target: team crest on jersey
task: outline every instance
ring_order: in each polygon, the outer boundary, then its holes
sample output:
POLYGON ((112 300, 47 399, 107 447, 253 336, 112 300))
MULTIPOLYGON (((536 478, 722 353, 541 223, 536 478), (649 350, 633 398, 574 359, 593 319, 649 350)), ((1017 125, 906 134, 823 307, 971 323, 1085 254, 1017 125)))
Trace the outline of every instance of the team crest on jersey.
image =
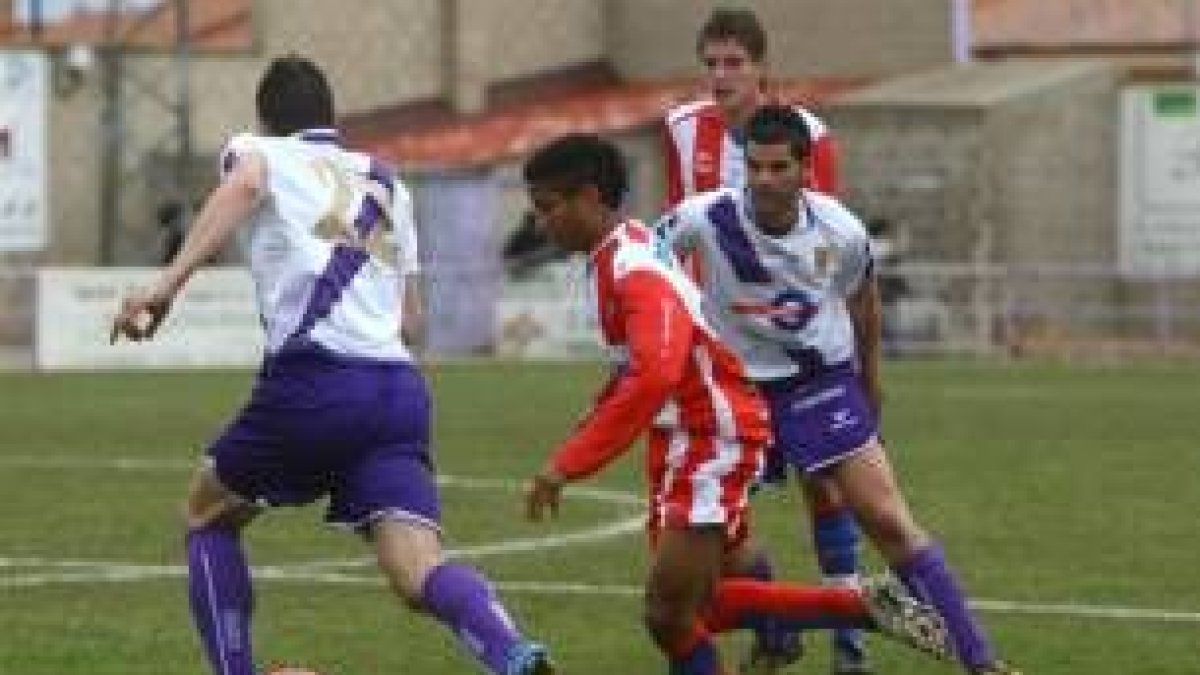
POLYGON ((315 160, 310 164, 317 178, 332 191, 331 204, 326 212, 315 225, 314 235, 324 240, 365 250, 376 261, 387 267, 394 267, 396 263, 388 234, 392 228, 392 217, 387 196, 383 188, 362 177, 344 172, 327 160, 315 160), (357 202, 359 206, 352 218, 349 214, 357 202))
POLYGON ((837 258, 835 250, 831 247, 827 246, 821 246, 814 249, 814 261, 815 275, 819 278, 825 278, 832 275, 835 272, 837 264, 837 258))

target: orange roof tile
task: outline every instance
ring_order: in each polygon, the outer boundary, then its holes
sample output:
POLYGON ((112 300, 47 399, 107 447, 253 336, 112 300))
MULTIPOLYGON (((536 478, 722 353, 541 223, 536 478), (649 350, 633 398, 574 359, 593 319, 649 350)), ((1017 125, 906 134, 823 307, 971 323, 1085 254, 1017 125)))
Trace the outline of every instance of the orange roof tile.
MULTIPOLYGON (((497 107, 477 116, 449 119, 418 129, 392 133, 351 135, 350 144, 394 162, 404 169, 458 168, 484 165, 525 155, 560 135, 573 132, 616 133, 640 128, 657 122, 671 105, 696 97, 699 90, 696 81, 663 82, 609 85, 497 107)), ((785 81, 773 87, 781 99, 815 105, 836 95, 866 84, 863 79, 785 81)))
MULTIPOLYGON (((252 48, 254 39, 252 0, 188 0, 188 20, 193 49, 204 51, 237 51, 252 48)), ((75 44, 100 44, 105 42, 109 30, 107 13, 85 10, 77 11, 64 20, 45 22, 40 35, 35 38, 28 26, 15 23, 10 16, 0 16, 0 44, 43 44, 55 46, 75 44)), ((172 48, 176 41, 176 17, 175 2, 165 2, 145 11, 126 11, 117 17, 116 33, 124 44, 141 48, 172 48)))
POLYGON ((1182 48, 1195 44, 1200 35, 1200 0, 972 0, 972 24, 974 48, 985 51, 1034 50, 1125 50, 1182 48))

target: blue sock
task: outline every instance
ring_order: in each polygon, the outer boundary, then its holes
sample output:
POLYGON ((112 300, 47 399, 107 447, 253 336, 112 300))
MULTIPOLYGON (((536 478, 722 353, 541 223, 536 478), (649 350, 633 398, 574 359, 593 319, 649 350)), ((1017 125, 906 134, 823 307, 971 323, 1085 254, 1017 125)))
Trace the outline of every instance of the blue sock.
MULTIPOLYGON (((818 511, 813 514, 813 538, 820 568, 827 584, 836 585, 857 585, 860 566, 860 531, 851 511, 844 507, 826 511, 818 511)), ((835 649, 861 654, 863 647, 863 636, 861 630, 844 628, 833 631, 833 638, 835 649)))
POLYGON ((915 597, 937 609, 944 621, 960 662, 970 671, 978 670, 992 664, 995 660, 991 644, 968 608, 965 595, 953 573, 949 568, 940 547, 933 544, 915 554, 902 564, 894 567, 894 571, 915 597))
MULTIPOLYGON (((797 631, 787 626, 777 618, 758 614, 746 617, 745 626, 753 631, 756 641, 761 647, 771 651, 778 651, 786 647, 787 643, 797 631)), ((748 569, 744 570, 743 576, 757 580, 769 582, 774 579, 773 565, 765 552, 759 551, 755 555, 748 569)))
POLYGON ((465 647, 493 673, 502 674, 506 672, 508 661, 521 638, 508 614, 493 592, 490 585, 482 575, 471 567, 455 563, 443 563, 431 571, 425 580, 422 593, 425 607, 433 616, 448 627, 465 647))
POLYGON ((189 532, 186 539, 188 567, 188 586, 191 611, 213 671, 217 675, 255 675, 250 636, 250 622, 253 606, 253 594, 249 570, 238 533, 230 528, 211 526, 189 532))
POLYGON ((687 638, 678 648, 672 649, 668 655, 670 664, 669 675, 720 675, 722 671, 719 657, 714 640, 706 633, 698 629, 695 633, 687 638))

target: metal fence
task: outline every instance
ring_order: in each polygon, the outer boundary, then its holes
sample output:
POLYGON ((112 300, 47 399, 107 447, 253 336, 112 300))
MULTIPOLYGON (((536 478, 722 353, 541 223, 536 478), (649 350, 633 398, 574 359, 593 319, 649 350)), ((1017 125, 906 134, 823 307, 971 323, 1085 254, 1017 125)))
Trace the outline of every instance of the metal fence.
POLYGON ((1200 357, 1200 277, 1128 277, 1105 265, 1028 265, 905 263, 884 268, 880 275, 885 301, 885 342, 892 353, 965 353, 981 355, 1070 357, 1075 358, 1200 357))
MULTIPOLYGON (((1109 267, 1072 265, 1004 265, 913 262, 882 267, 879 274, 884 296, 884 333, 886 350, 891 356, 960 354, 1003 358, 1048 357, 1112 361, 1143 358, 1200 358, 1200 277, 1128 278, 1109 267)), ((6 263, 0 270, 0 368, 23 369, 32 367, 36 320, 36 266, 6 263)), ((522 282, 500 281, 501 291, 492 302, 498 305, 511 296, 525 299, 531 306, 556 308, 567 300, 563 283, 553 283, 525 288, 510 285, 522 282)), ((447 298, 473 296, 471 287, 457 293, 444 288, 433 295, 438 311, 431 312, 430 321, 446 321, 446 325, 431 326, 444 349, 432 356, 458 356, 446 333, 464 325, 453 308, 444 306, 447 298)), ((488 353, 480 321, 490 315, 496 317, 493 339, 498 353, 514 355, 502 345, 506 328, 500 325, 501 308, 472 306, 470 354, 488 353)), ((435 276, 438 284, 474 284, 478 275, 442 269, 435 276)), ((560 311, 545 321, 550 328, 563 323, 560 311)))

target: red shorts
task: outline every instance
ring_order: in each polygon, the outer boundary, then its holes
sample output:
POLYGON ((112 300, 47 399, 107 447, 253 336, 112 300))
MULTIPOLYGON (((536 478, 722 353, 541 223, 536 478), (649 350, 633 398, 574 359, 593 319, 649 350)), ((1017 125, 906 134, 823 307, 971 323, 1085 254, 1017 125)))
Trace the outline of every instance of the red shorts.
POLYGON ((748 490, 762 469, 764 444, 758 442, 693 435, 674 429, 653 427, 648 438, 647 466, 650 483, 650 495, 648 529, 652 545, 663 529, 683 529, 696 527, 717 526, 724 531, 727 548, 734 548, 742 543, 749 534, 748 490))

